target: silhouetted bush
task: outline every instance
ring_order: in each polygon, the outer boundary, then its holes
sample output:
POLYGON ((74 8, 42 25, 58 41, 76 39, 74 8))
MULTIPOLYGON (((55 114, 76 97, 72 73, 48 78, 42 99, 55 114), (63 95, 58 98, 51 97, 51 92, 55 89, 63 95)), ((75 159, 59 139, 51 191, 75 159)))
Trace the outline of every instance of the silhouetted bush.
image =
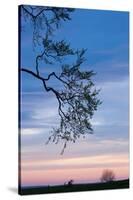
POLYGON ((113 171, 111 170, 105 169, 107 170, 104 170, 100 179, 101 182, 110 182, 115 180, 115 175, 113 171))

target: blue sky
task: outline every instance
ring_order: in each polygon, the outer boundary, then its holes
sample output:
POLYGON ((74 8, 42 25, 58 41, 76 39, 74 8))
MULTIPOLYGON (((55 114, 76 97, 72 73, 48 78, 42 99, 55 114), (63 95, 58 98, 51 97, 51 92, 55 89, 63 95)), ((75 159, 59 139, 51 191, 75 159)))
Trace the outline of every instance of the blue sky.
MULTIPOLYGON (((21 133, 22 147, 21 145, 22 163, 28 162, 26 172, 30 174, 33 169, 45 173, 46 166, 38 167, 34 167, 32 163, 45 160, 50 162, 52 161, 52 165, 48 165, 49 168, 56 169, 57 165, 53 160, 76 158, 76 159, 80 158, 98 156, 107 156, 106 161, 103 166, 100 162, 96 165, 100 167, 100 172, 107 167, 111 169, 112 165, 109 161, 111 156, 121 157, 123 156, 123 160, 125 159, 126 167, 119 170, 119 164, 116 160, 115 170, 119 178, 128 176, 128 143, 129 121, 128 117, 129 113, 129 101, 128 97, 129 93, 129 41, 129 16, 128 12, 105 11, 76 9, 71 15, 72 20, 67 22, 62 23, 60 29, 56 31, 54 36, 56 40, 64 39, 70 43, 72 48, 87 48, 86 59, 81 68, 87 70, 93 70, 97 73, 94 79, 96 87, 101 89, 99 96, 103 102, 96 113, 94 115, 92 122, 94 130, 94 134, 84 139, 79 140, 76 144, 70 144, 61 158, 60 152, 62 147, 62 143, 55 145, 53 144, 45 145, 48 136, 51 128, 58 125, 59 119, 57 109, 57 102, 52 93, 47 93, 40 82, 31 76, 25 73, 22 73, 21 106, 21 124, 22 128, 21 133), (121 175, 118 171, 122 171, 121 175)), ((26 23, 22 36, 21 44, 22 52, 22 61, 21 66, 30 69, 34 69, 35 65, 35 59, 37 52, 33 49, 32 40, 32 29, 30 25, 26 23)), ((54 178, 46 181, 40 180, 26 180, 23 177, 23 185, 48 184, 57 184, 65 180, 65 176, 63 180, 55 180, 54 178)), ((40 69, 46 77, 49 72, 54 71, 59 74, 60 68, 59 64, 47 67, 46 65, 42 63, 40 69)), ((75 174, 75 180, 81 182, 95 181, 97 177, 93 177, 86 179, 81 177, 76 179, 77 176, 75 174)), ((95 164, 91 163, 89 164, 83 163, 86 169, 96 168, 95 164)), ((50 84, 53 84, 59 87, 58 81, 52 80, 50 84)), ((69 168, 73 167, 77 166, 69 165, 69 168)), ((76 169, 81 168, 78 164, 76 169)), ((61 169, 66 169, 63 165, 61 169)), ((21 169, 24 171, 25 167, 21 169)), ((123 167, 125 166, 123 161, 123 167)))

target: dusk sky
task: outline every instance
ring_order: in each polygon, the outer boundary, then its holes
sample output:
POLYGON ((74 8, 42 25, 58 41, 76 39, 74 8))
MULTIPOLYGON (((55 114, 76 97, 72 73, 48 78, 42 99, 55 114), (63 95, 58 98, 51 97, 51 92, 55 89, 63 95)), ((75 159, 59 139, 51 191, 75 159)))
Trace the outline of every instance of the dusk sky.
MULTIPOLYGON (((89 70, 93 70, 97 73, 93 79, 97 89, 101 89, 99 97, 102 102, 98 109, 95 113, 92 122, 94 133, 93 135, 88 135, 85 139, 81 138, 75 143, 69 143, 63 155, 59 155, 63 146, 62 142, 55 144, 51 143, 47 145, 45 144, 53 127, 58 126, 59 120, 57 107, 58 103, 53 94, 45 91, 41 82, 30 75, 22 71, 21 106, 21 168, 22 186, 47 185, 63 184, 67 181, 71 179, 76 183, 96 182, 100 180, 100 177, 104 169, 112 169, 116 175, 116 179, 125 179, 129 177, 129 92, 129 16, 128 12, 105 11, 76 9, 71 15, 72 21, 63 22, 60 28, 55 32, 54 39, 63 39, 69 42, 72 48, 88 48, 85 55, 86 61, 82 64, 81 69, 89 70)), ((21 47, 21 67, 34 70, 35 64, 35 59, 38 52, 35 51, 32 41, 32 28, 30 24, 25 24, 22 32, 21 47)), ((59 73, 61 69, 59 65, 48 66, 44 63, 41 63, 40 70, 45 77, 52 71, 59 73)), ((60 87, 59 83, 52 78, 49 84, 54 84, 55 87, 60 87)))

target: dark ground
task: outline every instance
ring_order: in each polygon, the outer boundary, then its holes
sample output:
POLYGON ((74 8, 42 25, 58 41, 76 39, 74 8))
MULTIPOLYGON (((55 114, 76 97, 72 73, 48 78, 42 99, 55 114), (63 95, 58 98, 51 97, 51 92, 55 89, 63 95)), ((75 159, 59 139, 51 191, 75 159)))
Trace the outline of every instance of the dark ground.
POLYGON ((31 187, 25 187, 19 188, 19 194, 23 195, 38 194, 55 193, 73 192, 88 191, 101 190, 116 189, 120 189, 129 188, 129 179, 125 180, 123 180, 115 181, 107 183, 97 183, 79 184, 74 184, 70 186, 66 185, 50 186, 31 187))

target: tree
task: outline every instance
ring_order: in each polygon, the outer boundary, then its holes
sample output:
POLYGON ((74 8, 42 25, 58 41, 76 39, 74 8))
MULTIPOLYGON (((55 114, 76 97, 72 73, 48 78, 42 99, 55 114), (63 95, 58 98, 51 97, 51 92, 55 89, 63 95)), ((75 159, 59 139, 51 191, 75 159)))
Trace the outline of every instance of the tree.
POLYGON ((48 143, 51 141, 58 143, 61 139, 65 142, 61 153, 63 153, 68 141, 75 142, 80 136, 84 136, 93 132, 91 121, 90 121, 101 102, 97 97, 99 90, 96 89, 92 80, 92 77, 96 74, 92 71, 82 71, 81 66, 85 60, 84 54, 85 56, 86 49, 74 49, 70 47, 70 44, 63 40, 57 42, 54 38, 54 34, 56 30, 60 28, 62 22, 71 20, 70 14, 74 11, 74 9, 68 8, 43 7, 41 6, 28 6, 22 5, 20 8, 21 29, 26 25, 27 21, 30 22, 33 29, 33 42, 34 48, 37 53, 36 57, 35 68, 34 70, 21 66, 20 69, 21 72, 25 72, 34 77, 42 82, 42 86, 44 87, 45 91, 53 93, 58 103, 58 112, 60 119, 60 123, 58 128, 54 128, 47 142, 48 143), (56 65, 60 66, 62 70, 61 70, 60 74, 55 73, 54 71, 46 77, 43 76, 40 71, 40 62, 44 61, 45 67, 51 65, 56 65), (53 84, 53 87, 48 86, 48 82, 53 77, 61 83, 62 85, 61 89, 56 89, 53 84), (68 61, 66 62, 64 61, 64 57, 68 61))
POLYGON ((104 170, 102 175, 100 179, 102 183, 103 182, 110 182, 115 180, 115 175, 113 171, 111 170, 105 169, 107 170, 104 170))

